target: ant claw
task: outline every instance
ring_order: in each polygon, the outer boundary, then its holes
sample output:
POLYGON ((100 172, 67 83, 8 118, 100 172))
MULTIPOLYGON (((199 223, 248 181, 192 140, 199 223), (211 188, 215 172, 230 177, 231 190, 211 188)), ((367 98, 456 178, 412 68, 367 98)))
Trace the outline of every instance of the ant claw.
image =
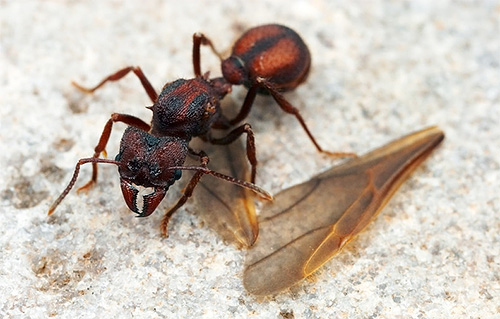
POLYGON ((80 91, 87 94, 91 94, 95 91, 92 89, 86 88, 77 83, 78 82, 73 81, 70 83, 80 91))
POLYGON ((164 238, 168 238, 169 237, 168 230, 169 229, 161 227, 160 232, 161 230, 161 233, 164 238))
POLYGON ((86 193, 94 186, 95 182, 92 180, 91 180, 83 186, 79 187, 77 190, 77 194, 79 194, 83 192, 86 193))

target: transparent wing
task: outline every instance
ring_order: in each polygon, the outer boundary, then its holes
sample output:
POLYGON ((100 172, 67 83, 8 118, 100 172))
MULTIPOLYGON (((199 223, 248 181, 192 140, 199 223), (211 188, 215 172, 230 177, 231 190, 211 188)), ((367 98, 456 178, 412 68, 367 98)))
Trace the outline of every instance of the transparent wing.
MULTIPOLYGON (((194 191, 192 200, 198 214, 210 228, 214 229, 224 240, 232 243, 239 247, 251 247, 257 238, 259 229, 253 200, 255 196, 249 191, 241 187, 220 180, 210 176, 204 176, 194 191)), ((209 168, 218 172, 244 180, 249 181, 250 175, 244 147, 239 140, 227 145, 214 145, 196 140, 189 145, 195 149, 202 149, 210 156, 209 168)))
POLYGON ((265 205, 260 217, 260 234, 255 246, 248 251, 245 264, 244 285, 249 292, 258 295, 266 295, 278 292, 291 286, 309 275, 340 251, 342 247, 363 230, 384 206, 401 184, 444 138, 444 133, 436 127, 431 127, 394 141, 361 157, 350 160, 323 173, 302 184, 287 189, 276 195, 274 201, 265 205))

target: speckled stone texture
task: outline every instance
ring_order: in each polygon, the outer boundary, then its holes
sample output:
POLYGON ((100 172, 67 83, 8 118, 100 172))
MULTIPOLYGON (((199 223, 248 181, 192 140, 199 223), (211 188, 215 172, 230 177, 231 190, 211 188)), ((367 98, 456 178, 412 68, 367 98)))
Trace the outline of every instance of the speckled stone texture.
MULTIPOLYGON (((0 217, 0 318, 10 318, 416 318, 498 318, 500 310, 500 59, 500 4, 496 1, 372 1, 368 2, 312 1, 249 1, 245 2, 171 1, 4 1, 0 2, 0 217), (309 81, 285 96, 299 109, 319 142, 327 149, 364 153, 403 135, 431 125, 438 125, 447 133, 443 145, 412 175, 373 223, 339 255, 303 283, 282 294, 261 300, 249 295, 242 286, 244 251, 226 243, 195 214, 204 208, 189 204, 172 218, 169 239, 159 236, 160 213, 145 219, 136 219, 123 202, 116 169, 102 166, 99 184, 86 195, 72 192, 50 219, 45 210, 69 181, 77 159, 90 156, 108 117, 112 112, 130 113, 149 121, 148 97, 133 75, 92 95, 84 95, 69 84, 74 80, 90 85, 126 65, 140 65, 157 90, 173 79, 193 76, 191 57, 192 33, 202 30, 223 52, 246 28, 268 22, 284 23, 299 32, 311 50, 313 62, 309 81)), ((259 163, 258 184, 273 193, 303 181, 338 162, 318 154, 294 118, 283 114, 270 98, 258 98, 249 119, 256 133, 259 163)), ((203 69, 220 75, 218 59, 206 48, 202 52, 203 69)), ((116 125, 108 147, 109 157, 114 157, 124 125, 116 125)), ((226 103, 241 104, 246 89, 236 87, 226 103)), ((182 184, 171 191, 159 210, 166 210, 179 195, 182 184)), ((80 186, 91 172, 83 167, 80 186)))

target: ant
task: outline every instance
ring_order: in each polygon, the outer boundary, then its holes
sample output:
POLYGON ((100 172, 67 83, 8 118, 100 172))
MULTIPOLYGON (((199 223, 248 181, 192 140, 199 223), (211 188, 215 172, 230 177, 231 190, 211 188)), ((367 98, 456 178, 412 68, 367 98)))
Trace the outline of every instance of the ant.
POLYGON ((193 62, 195 77, 201 77, 200 54, 200 45, 208 45, 221 61, 221 67, 223 79, 232 85, 243 85, 249 89, 240 110, 235 118, 228 122, 232 125, 237 124, 247 117, 257 94, 270 94, 284 112, 291 114, 295 116, 318 151, 334 157, 357 157, 355 153, 334 152, 326 151, 319 145, 307 126, 298 109, 288 102, 281 93, 292 90, 305 81, 309 73, 311 62, 311 56, 308 48, 299 35, 293 30, 285 26, 277 24, 268 24, 252 28, 245 32, 233 45, 231 55, 226 59, 217 51, 211 41, 203 33, 194 33, 193 38, 193 62))
POLYGON ((265 199, 272 199, 272 196, 254 184, 257 164, 254 134, 249 123, 240 125, 221 138, 213 138, 210 129, 228 129, 247 117, 257 93, 271 95, 285 112, 295 115, 318 151, 338 157, 357 156, 352 153, 334 153, 323 150, 315 140, 298 110, 283 97, 281 92, 292 90, 307 79, 311 60, 308 48, 296 32, 282 25, 272 24, 255 27, 249 30, 237 41, 229 58, 223 59, 206 36, 200 33, 193 34, 193 63, 195 79, 181 79, 165 84, 159 97, 140 67, 126 67, 108 76, 93 88, 85 88, 74 82, 74 86, 86 93, 93 93, 109 81, 118 81, 132 71, 137 76, 153 104, 149 109, 153 112, 151 126, 135 116, 113 113, 105 126, 92 158, 81 159, 76 165, 73 177, 67 187, 49 209, 49 216, 69 192, 76 181, 81 164, 92 163, 93 168, 91 180, 77 191, 88 190, 97 180, 97 163, 105 163, 118 165, 123 196, 129 208, 141 217, 150 216, 159 204, 172 184, 181 177, 181 170, 196 170, 178 203, 163 216, 160 229, 166 237, 168 222, 173 213, 186 202, 203 174, 208 174, 249 189, 265 199), (228 145, 245 133, 247 157, 251 165, 251 184, 207 169, 209 158, 203 151, 195 152, 188 145, 192 137, 198 137, 213 144, 228 145), (244 84, 249 89, 241 110, 234 119, 229 120, 221 112, 219 101, 231 92, 232 85, 244 84), (214 53, 221 59, 222 77, 210 79, 208 72, 202 75, 200 64, 200 45, 209 45, 214 53), (106 155, 105 148, 111 133, 112 125, 116 122, 122 122, 128 125, 121 140, 120 151, 115 160, 101 159, 100 154, 106 155), (200 159, 201 166, 182 166, 188 153, 200 159), (153 189, 148 194, 143 188, 153 189))
POLYGON ((108 81, 116 81, 130 72, 136 74, 153 103, 149 108, 153 113, 151 125, 132 115, 113 113, 106 124, 96 147, 93 157, 80 159, 76 165, 73 176, 67 187, 50 207, 48 214, 52 213, 73 187, 77 179, 81 164, 92 163, 93 168, 92 177, 88 183, 78 189, 78 191, 89 190, 97 180, 97 163, 115 164, 118 168, 122 193, 128 207, 140 217, 145 217, 151 215, 163 199, 171 185, 177 180, 181 178, 182 170, 191 170, 195 172, 179 201, 164 216, 161 223, 161 232, 166 237, 169 219, 189 198, 203 174, 208 174, 251 190, 264 199, 271 200, 271 195, 253 183, 246 182, 211 170, 207 167, 210 158, 202 151, 196 152, 188 146, 192 137, 200 137, 215 144, 229 144, 243 134, 247 133, 248 158, 255 168, 256 163, 253 133, 249 124, 244 124, 231 131, 226 137, 214 138, 209 134, 211 128, 228 128, 227 120, 221 113, 219 101, 231 90, 231 86, 218 79, 209 80, 208 75, 188 80, 180 79, 166 84, 158 97, 154 89, 139 67, 127 67, 107 77, 94 88, 86 89, 75 83, 76 87, 85 92, 92 93, 108 81), (99 158, 101 153, 106 154, 105 150, 114 122, 121 122, 128 125, 122 137, 118 155, 112 160, 99 158), (182 166, 188 154, 198 157, 201 162, 200 166, 182 166))

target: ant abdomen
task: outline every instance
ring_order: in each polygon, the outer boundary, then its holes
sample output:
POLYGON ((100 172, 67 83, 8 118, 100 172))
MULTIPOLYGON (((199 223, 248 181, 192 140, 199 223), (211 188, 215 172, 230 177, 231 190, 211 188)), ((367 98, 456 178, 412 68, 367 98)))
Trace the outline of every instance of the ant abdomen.
POLYGON ((309 50, 304 42, 296 32, 286 26, 275 24, 268 24, 252 28, 242 35, 233 46, 231 56, 224 60, 208 38, 201 33, 194 33, 193 38, 193 62, 194 72, 197 77, 202 77, 200 61, 200 45, 209 45, 214 53, 220 57, 223 79, 233 85, 243 84, 247 87, 248 91, 240 111, 234 118, 229 120, 229 124, 233 125, 238 123, 247 117, 258 93, 271 95, 283 111, 295 116, 318 151, 336 157, 350 157, 357 156, 353 153, 333 152, 323 150, 310 131, 298 109, 285 99, 281 92, 293 90, 307 78, 311 63, 311 58, 309 50))
MULTIPOLYGON (((308 74, 311 62, 311 58, 310 53, 306 45, 299 35, 291 29, 285 26, 274 24, 269 24, 256 27, 249 30, 241 36, 233 46, 231 56, 222 62, 222 72, 225 79, 232 84, 243 84, 249 88, 254 85, 257 78, 261 78, 265 79, 272 84, 274 88, 280 91, 292 90, 305 80, 308 74)), ((259 90, 260 94, 268 90, 259 90)))

